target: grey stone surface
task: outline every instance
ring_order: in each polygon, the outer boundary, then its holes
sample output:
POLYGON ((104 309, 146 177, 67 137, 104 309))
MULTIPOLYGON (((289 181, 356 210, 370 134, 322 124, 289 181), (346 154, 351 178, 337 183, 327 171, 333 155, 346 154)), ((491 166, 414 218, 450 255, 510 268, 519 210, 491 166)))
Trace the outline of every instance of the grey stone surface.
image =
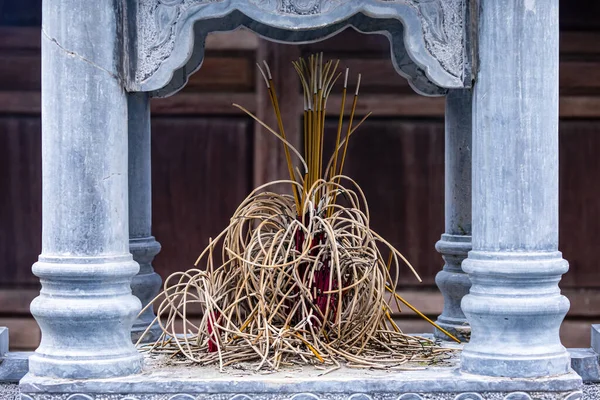
POLYGON ((300 393, 292 395, 255 393, 230 395, 217 394, 205 395, 199 395, 187 393, 167 394, 98 394, 92 393, 88 394, 78 393, 70 396, 65 394, 23 395, 22 400, 356 400, 480 400, 577 400, 586 399, 580 390, 575 392, 557 392, 553 393, 543 392, 511 392, 463 393, 406 393, 402 394, 396 393, 346 393, 340 394, 318 393, 300 393))
POLYGON ((135 66, 128 84, 130 90, 152 92, 160 96, 169 95, 183 87, 189 75, 199 68, 203 59, 205 36, 212 31, 225 31, 244 26, 269 39, 287 42, 305 42, 321 40, 349 26, 361 31, 385 34, 392 42, 393 61, 399 73, 406 77, 416 90, 426 95, 440 95, 446 93, 442 88, 459 88, 471 86, 471 56, 467 43, 470 24, 467 20, 468 0, 462 0, 387 0, 348 1, 328 0, 230 0, 143 0, 136 4, 135 32, 137 47, 135 66))
POLYGON ((74 394, 88 395, 93 399, 164 399, 169 400, 176 396, 184 398, 212 400, 246 400, 250 399, 297 400, 399 400, 438 399, 467 400, 572 399, 568 396, 580 394, 582 387, 581 378, 572 372, 562 376, 532 379, 521 379, 477 376, 463 373, 455 366, 442 367, 436 366, 404 371, 381 371, 345 368, 324 375, 322 370, 307 366, 291 368, 268 374, 254 372, 248 368, 228 368, 222 373, 217 368, 185 365, 166 365, 162 357, 146 357, 146 366, 141 374, 108 379, 73 380, 44 378, 28 375, 20 382, 21 391, 33 399, 49 399, 49 395, 56 394, 57 398, 65 399, 74 394))
MULTIPOLYGON (((445 231, 436 247, 444 259, 445 263, 443 270, 436 275, 436 283, 444 297, 444 308, 442 313, 436 321, 441 327, 463 341, 468 341, 470 336, 470 327, 461 308, 461 300, 469 292, 470 282, 468 275, 462 271, 461 265, 471 247, 471 159, 472 137, 472 94, 470 90, 450 90, 446 99, 445 128, 445 231)), ((435 333, 436 338, 443 339, 447 336, 436 328, 435 333)))
POLYGON ((472 328, 471 341, 464 346, 461 365, 463 371, 475 374, 524 378, 565 374, 570 368, 569 354, 560 342, 559 327, 569 307, 569 301, 559 293, 558 281, 569 268, 558 248, 558 1, 482 0, 480 6, 478 44, 478 74, 473 91, 473 159, 472 250, 461 266, 469 275, 472 285, 469 295, 463 297, 462 308, 472 328))
POLYGON ((595 351, 595 352, 600 354, 600 324, 595 324, 591 326, 591 346, 595 351))
POLYGON ((600 325, 591 325, 591 348, 575 349, 569 349, 571 357, 571 366, 583 379, 584 383, 600 382, 600 325))
POLYGON ((573 370, 581 376, 584 382, 600 382, 600 356, 591 348, 585 348, 581 349, 568 349, 571 357, 571 366, 573 370))
POLYGON ((78 0, 43 1, 42 53, 42 253, 32 272, 41 279, 42 289, 39 296, 31 303, 31 311, 42 331, 41 345, 30 358, 30 371, 40 376, 60 378, 84 378, 118 376, 139 372, 142 358, 132 345, 130 336, 131 326, 140 308, 140 301, 131 294, 131 279, 140 269, 129 252, 127 150, 127 97, 122 80, 122 13, 113 0, 82 2, 78 0))
POLYGON ((21 398, 18 384, 14 383, 0 383, 0 399, 5 400, 18 400, 21 398))
POLYGON ((595 400, 600 399, 600 384, 599 384, 588 383, 583 386, 583 399, 586 400, 595 400))
POLYGON ((28 373, 29 367, 28 361, 30 356, 34 353, 31 352, 10 352, 5 354, 0 363, 0 383, 16 383, 28 373))
MULTIPOLYGON (((128 142, 129 202, 129 250, 140 267, 138 274, 133 278, 131 286, 132 292, 140 301, 143 308, 158 294, 162 280, 152 267, 153 258, 160 252, 160 245, 152 235, 152 217, 151 154, 150 101, 147 93, 133 93, 128 95, 128 142)), ((135 320, 132 329, 132 339, 135 343, 139 338, 153 322, 155 315, 151 306, 135 320)), ((161 331, 158 323, 154 323, 144 337, 144 341, 153 341, 160 335, 161 331)))
POLYGON ((4 355, 9 352, 9 331, 7 327, 0 327, 0 357, 4 355))
POLYGON ((0 327, 0 383, 17 383, 28 371, 28 358, 33 354, 30 352, 9 352, 9 331, 7 327, 0 327))

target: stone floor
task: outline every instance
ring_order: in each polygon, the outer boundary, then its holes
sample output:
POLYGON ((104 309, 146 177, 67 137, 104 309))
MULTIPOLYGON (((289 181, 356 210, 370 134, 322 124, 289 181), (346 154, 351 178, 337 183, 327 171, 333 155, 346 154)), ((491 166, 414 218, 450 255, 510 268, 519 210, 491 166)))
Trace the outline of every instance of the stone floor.
POLYGON ((600 383, 596 383, 592 384, 585 384, 583 387, 583 399, 586 400, 599 400, 600 398, 600 383))
MULTIPOLYGON (((205 367, 174 365, 167 363, 164 358, 146 355, 146 368, 141 374, 113 379, 73 380, 40 378, 28 375, 20 383, 23 400, 231 400, 435 400, 536 400, 581 400, 581 378, 574 373, 558 377, 538 379, 510 379, 486 377, 464 374, 458 370, 458 354, 442 366, 410 366, 412 370, 400 371, 379 371, 360 369, 344 368, 325 374, 321 370, 306 366, 285 369, 275 373, 258 373, 246 368, 230 368, 223 372, 214 367, 205 367)), ((600 399, 597 386, 585 386, 589 399, 600 399)))

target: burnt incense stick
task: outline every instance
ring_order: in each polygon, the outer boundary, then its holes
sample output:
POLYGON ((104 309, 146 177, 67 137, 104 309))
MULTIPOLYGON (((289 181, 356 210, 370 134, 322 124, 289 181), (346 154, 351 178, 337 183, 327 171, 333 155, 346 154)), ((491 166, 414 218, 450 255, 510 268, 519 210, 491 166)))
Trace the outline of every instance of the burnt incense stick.
POLYGON ((338 173, 339 175, 343 175, 343 169, 346 157, 348 146, 349 141, 350 133, 352 129, 352 125, 355 114, 357 104, 358 100, 359 92, 361 81, 361 74, 358 74, 358 80, 354 97, 350 116, 344 149, 342 155, 342 159, 340 165, 340 169, 338 173))
MULTIPOLYGON (((283 139, 287 141, 283 124, 283 122, 275 89, 273 83, 272 75, 269 67, 265 60, 263 61, 266 71, 266 76, 258 63, 257 66, 260 72, 267 82, 267 87, 270 95, 270 99, 275 113, 280 134, 283 139)), ((289 174, 292 181, 296 180, 290 154, 288 145, 284 142, 284 150, 289 174)), ((301 212, 300 203, 300 199, 297 188, 293 185, 292 189, 298 212, 301 212)))

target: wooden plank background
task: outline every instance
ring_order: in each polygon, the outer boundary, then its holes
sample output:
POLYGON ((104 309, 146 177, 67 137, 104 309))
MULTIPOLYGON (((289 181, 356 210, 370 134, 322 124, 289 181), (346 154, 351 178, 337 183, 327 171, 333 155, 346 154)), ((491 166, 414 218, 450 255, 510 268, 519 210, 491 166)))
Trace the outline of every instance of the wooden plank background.
MULTIPOLYGON (((233 210, 252 188, 265 181, 287 176, 280 144, 230 104, 240 103, 270 122, 273 118, 262 82, 254 63, 267 58, 276 77, 292 142, 299 144, 301 93, 289 61, 301 55, 323 50, 330 57, 337 57, 356 74, 364 73, 358 113, 375 112, 351 142, 346 172, 354 177, 365 190, 371 210, 373 227, 400 249, 417 267, 425 283, 420 284, 403 271, 401 292, 426 314, 434 317, 441 312, 442 300, 433 281, 443 262, 433 248, 443 229, 444 174, 443 99, 417 96, 394 71, 389 58, 389 46, 385 37, 348 32, 313 45, 293 46, 265 42, 246 31, 210 36, 205 64, 180 93, 169 98, 153 100, 153 232, 163 247, 154 265, 163 278, 172 272, 189 268, 207 241, 225 226, 233 210)), ((10 327, 12 349, 34 349, 41 335, 29 312, 29 304, 38 292, 38 281, 30 271, 40 251, 41 218, 40 123, 40 0, 0 1, 0 215, 0 324, 10 327)), ((570 347, 588 347, 590 324, 600 322, 600 281, 595 252, 600 231, 600 160, 597 155, 600 148, 600 17, 600 2, 588 1, 565 1, 561 4, 560 139, 560 247, 572 267, 560 283, 572 306, 561 332, 565 344, 570 347)), ((427 324, 405 312, 395 316, 407 332, 429 331, 427 324)), ((333 112, 325 125, 331 138, 337 118, 333 112)), ((339 94, 330 99, 329 110, 339 110, 339 94)))

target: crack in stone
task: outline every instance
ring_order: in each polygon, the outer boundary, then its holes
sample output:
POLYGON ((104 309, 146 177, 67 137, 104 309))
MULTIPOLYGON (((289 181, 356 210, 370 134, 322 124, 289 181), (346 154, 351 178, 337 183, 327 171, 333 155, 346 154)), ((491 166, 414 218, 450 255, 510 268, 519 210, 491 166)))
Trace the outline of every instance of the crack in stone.
POLYGON ((115 176, 121 176, 121 173, 111 173, 111 174, 103 178, 102 181, 105 181, 115 176))
POLYGON ((93 62, 82 56, 76 52, 69 50, 64 47, 54 38, 48 35, 42 27, 42 34, 50 41, 55 44, 58 48, 62 50, 69 55, 73 57, 76 57, 94 67, 101 71, 106 73, 113 78, 122 86, 122 80, 118 76, 102 67, 101 67, 93 62))

